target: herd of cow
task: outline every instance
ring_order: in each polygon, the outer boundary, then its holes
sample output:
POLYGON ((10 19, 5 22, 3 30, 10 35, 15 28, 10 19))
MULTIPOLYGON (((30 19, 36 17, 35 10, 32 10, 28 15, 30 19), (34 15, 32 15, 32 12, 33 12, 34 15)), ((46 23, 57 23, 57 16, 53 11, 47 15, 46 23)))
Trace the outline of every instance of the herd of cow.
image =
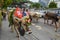
MULTIPOLYGON (((43 16, 43 19, 44 19, 44 25, 46 22, 47 21, 47 24, 49 24, 49 20, 51 20, 53 22, 50 25, 54 23, 55 24, 55 27, 54 28, 55 28, 55 32, 57 32, 57 30, 59 27, 58 27, 58 24, 59 24, 60 27, 60 14, 57 13, 52 13, 52 12, 44 12, 46 14, 43 16), (57 23, 59 23, 57 24, 57 23)), ((39 17, 37 17, 35 14, 36 17, 38 21, 39 17)), ((37 14, 38 15, 38 14, 37 14)))

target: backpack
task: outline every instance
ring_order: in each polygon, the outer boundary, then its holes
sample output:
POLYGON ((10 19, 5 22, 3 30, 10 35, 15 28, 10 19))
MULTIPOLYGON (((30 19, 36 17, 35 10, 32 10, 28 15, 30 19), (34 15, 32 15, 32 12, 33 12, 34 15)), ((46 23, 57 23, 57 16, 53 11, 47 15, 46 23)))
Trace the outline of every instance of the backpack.
POLYGON ((20 25, 20 27, 18 29, 21 36, 24 36, 25 32, 24 28, 20 25))

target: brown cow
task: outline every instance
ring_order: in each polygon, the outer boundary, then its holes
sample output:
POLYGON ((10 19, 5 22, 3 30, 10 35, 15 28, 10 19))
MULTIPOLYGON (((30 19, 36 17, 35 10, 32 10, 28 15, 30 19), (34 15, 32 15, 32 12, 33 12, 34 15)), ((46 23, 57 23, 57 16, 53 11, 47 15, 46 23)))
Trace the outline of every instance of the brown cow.
POLYGON ((31 15, 31 18, 36 20, 37 23, 39 19, 39 14, 33 13, 35 14, 31 15))
MULTIPOLYGON (((29 19, 30 18, 25 19, 24 16, 22 19, 16 18, 18 17, 13 17, 14 23, 14 28, 18 36, 20 35, 19 32, 21 33, 21 30, 20 30, 22 26, 24 30, 24 32, 26 32, 30 31, 29 34, 31 34, 32 33, 30 29, 29 28, 27 22, 25 21, 29 19)), ((22 34, 23 34, 23 33, 22 32, 22 34)))
POLYGON ((47 20, 47 24, 48 24, 48 20, 52 20, 52 24, 55 23, 55 32, 57 32, 58 26, 57 28, 57 23, 59 19, 57 17, 58 15, 53 13, 47 12, 44 17, 44 24, 46 19, 47 20))

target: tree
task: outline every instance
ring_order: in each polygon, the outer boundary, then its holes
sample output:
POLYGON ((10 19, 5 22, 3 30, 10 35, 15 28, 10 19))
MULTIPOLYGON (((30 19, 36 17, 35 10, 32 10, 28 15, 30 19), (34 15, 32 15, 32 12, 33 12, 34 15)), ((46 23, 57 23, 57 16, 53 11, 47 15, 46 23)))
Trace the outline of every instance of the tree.
POLYGON ((4 0, 3 7, 4 8, 5 8, 9 5, 12 4, 13 1, 11 0, 4 0))
POLYGON ((26 2, 30 0, 14 0, 19 3, 20 2, 26 2))
POLYGON ((40 3, 35 3, 35 8, 38 9, 41 7, 40 3))
POLYGON ((27 2, 32 4, 34 2, 31 1, 29 1, 27 2))
POLYGON ((49 8, 57 8, 57 3, 55 3, 54 1, 49 4, 49 8))
POLYGON ((4 6, 3 5, 4 0, 0 0, 0 7, 4 6))
POLYGON ((34 3, 31 3, 30 8, 33 8, 34 7, 34 3))
POLYGON ((41 7, 40 3, 32 3, 30 6, 30 8, 34 8, 39 9, 41 7))

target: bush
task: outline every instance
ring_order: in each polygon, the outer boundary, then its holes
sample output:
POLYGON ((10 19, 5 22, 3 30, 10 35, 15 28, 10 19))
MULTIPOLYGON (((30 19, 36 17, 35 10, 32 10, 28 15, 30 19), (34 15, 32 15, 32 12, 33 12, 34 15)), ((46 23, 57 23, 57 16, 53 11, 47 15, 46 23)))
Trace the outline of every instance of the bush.
POLYGON ((53 2, 52 1, 49 5, 49 8, 57 8, 57 3, 53 2))

